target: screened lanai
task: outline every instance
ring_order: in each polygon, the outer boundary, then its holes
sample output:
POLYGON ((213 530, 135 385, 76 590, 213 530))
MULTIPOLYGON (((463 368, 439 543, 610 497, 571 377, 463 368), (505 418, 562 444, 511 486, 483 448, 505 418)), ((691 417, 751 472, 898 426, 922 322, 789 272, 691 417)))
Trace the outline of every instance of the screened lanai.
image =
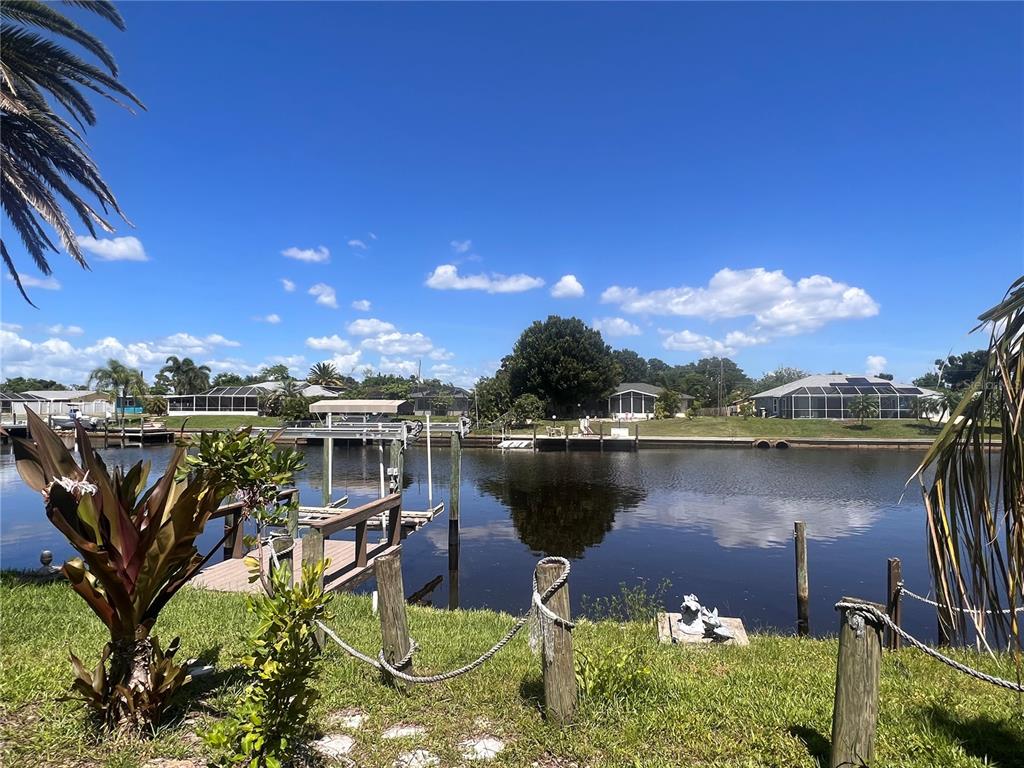
POLYGON ((918 397, 935 397, 938 393, 925 388, 893 382, 885 379, 865 376, 818 375, 809 377, 754 395, 753 398, 758 415, 783 418, 823 418, 846 419, 855 418, 850 410, 852 402, 858 397, 867 396, 876 402, 878 418, 911 418, 915 417, 914 402, 918 397))
POLYGON ((244 385, 228 387, 216 387, 203 394, 187 395, 169 395, 165 397, 168 404, 168 415, 230 414, 259 415, 259 399, 269 393, 265 386, 255 385, 244 385))

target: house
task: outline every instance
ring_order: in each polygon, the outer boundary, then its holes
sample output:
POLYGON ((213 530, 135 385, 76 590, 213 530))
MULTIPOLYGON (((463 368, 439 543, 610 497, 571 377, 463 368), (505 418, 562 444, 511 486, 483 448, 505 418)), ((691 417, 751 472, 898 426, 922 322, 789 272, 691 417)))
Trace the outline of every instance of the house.
POLYGON ((0 393, 0 414, 15 422, 24 420, 26 407, 43 417, 52 416, 67 416, 73 408, 81 415, 93 417, 106 418, 113 414, 114 408, 111 396, 103 392, 83 390, 37 390, 20 393, 0 393))
MULTIPOLYGON (((608 398, 607 409, 610 418, 621 419, 648 419, 653 418, 657 400, 663 395, 665 389, 656 385, 634 382, 624 382, 618 386, 608 398)), ((693 399, 691 395, 679 394, 680 404, 680 411, 686 411, 693 399)))
MULTIPOLYGON (((184 416, 195 415, 248 415, 255 416, 260 414, 260 401, 283 387, 280 381, 267 381, 254 384, 237 386, 215 387, 202 394, 178 395, 169 395, 163 396, 168 405, 168 415, 184 416)), ((300 381, 296 383, 298 393, 308 398, 334 397, 340 390, 300 381)))
POLYGON ((756 415, 783 418, 824 418, 845 419, 854 418, 850 410, 851 403, 857 397, 868 396, 877 403, 878 418, 913 418, 914 401, 920 397, 935 397, 939 394, 932 390, 908 384, 903 384, 876 377, 830 374, 826 375, 814 375, 753 395, 756 415))
POLYGON ((469 414, 471 398, 470 392, 462 388, 452 386, 424 390, 410 393, 409 397, 413 403, 413 408, 416 415, 425 415, 428 411, 435 415, 460 415, 464 416, 469 414))

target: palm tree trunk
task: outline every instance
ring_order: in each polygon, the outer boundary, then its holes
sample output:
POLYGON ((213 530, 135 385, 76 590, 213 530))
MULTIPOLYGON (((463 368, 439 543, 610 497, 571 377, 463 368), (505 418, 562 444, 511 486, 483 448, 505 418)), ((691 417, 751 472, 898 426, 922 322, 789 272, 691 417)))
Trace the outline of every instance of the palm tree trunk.
POLYGON ((132 713, 133 707, 129 705, 124 695, 119 691, 119 687, 133 693, 149 690, 151 683, 151 664, 153 656, 153 645, 150 636, 115 638, 111 640, 111 663, 108 681, 108 694, 117 701, 110 711, 116 714, 117 722, 110 725, 126 726, 136 726, 141 723, 132 713))

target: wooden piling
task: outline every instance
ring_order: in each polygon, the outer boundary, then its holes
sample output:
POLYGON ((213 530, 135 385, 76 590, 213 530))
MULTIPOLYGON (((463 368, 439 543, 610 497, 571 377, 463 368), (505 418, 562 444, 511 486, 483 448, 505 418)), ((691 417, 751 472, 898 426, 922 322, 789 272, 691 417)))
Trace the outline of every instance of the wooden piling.
POLYGON ((599 449, 603 452, 604 435, 603 432, 603 422, 599 422, 599 449))
MULTIPOLYGON (((887 602, 886 611, 889 617, 897 626, 901 626, 901 592, 900 585, 902 581, 901 562, 899 558, 889 558, 887 562, 887 602)), ((886 628, 886 647, 891 650, 900 650, 902 638, 895 632, 890 629, 886 628)))
MULTIPOLYGON (((319 528, 310 527, 302 539, 302 564, 314 566, 325 559, 324 536, 319 528)), ((320 648, 324 648, 326 638, 323 629, 317 628, 314 633, 317 642, 320 648)), ((318 584, 322 591, 324 585, 324 577, 322 573, 318 580, 318 584)))
MULTIPOLYGON (((878 714, 882 643, 881 626, 873 618, 851 610, 842 609, 840 630, 833 718, 830 768, 873 765, 873 756, 878 714)), ((861 599, 844 597, 843 602, 867 603, 861 599)), ((883 611, 883 606, 870 603, 883 611)))
POLYGON ((332 500, 333 482, 333 438, 327 437, 323 438, 322 455, 322 506, 326 507, 329 506, 332 500))
POLYGON ((394 479, 391 483, 389 493, 401 493, 402 489, 404 468, 404 444, 402 440, 395 439, 390 442, 388 471, 395 470, 394 479))
POLYGON ((457 432, 451 432, 451 458, 449 520, 458 520, 460 511, 461 468, 462 450, 462 436, 457 432))
POLYGON ((796 578, 797 612, 797 631, 799 636, 807 636, 809 632, 809 588, 806 539, 806 524, 802 521, 795 521, 794 526, 796 578))
MULTIPOLYGON (((568 724, 573 720, 577 699, 577 691, 573 655, 573 640, 570 630, 556 624, 551 624, 550 633, 544 632, 544 647, 541 652, 545 699, 545 708, 548 719, 561 724, 568 724)), ((561 618, 568 620, 570 616, 570 607, 568 582, 553 594, 546 604, 549 609, 561 618)), ((539 591, 543 594, 562 573, 562 566, 555 564, 542 564, 537 567, 536 575, 539 591)))
MULTIPOLYGON (((375 567, 379 599, 378 598, 384 656, 390 664, 394 665, 408 654, 410 647, 410 640, 407 622, 400 554, 396 552, 391 554, 383 555, 376 560, 375 567)), ((393 685, 400 686, 399 682, 386 672, 383 673, 385 680, 393 685)), ((412 664, 411 660, 399 669, 404 672, 411 672, 412 664)))
POLYGON ((532 448, 535 453, 537 450, 537 436, 538 428, 536 422, 533 426, 533 441, 532 448))
POLYGON ((639 423, 634 424, 634 450, 637 450, 639 446, 639 423))

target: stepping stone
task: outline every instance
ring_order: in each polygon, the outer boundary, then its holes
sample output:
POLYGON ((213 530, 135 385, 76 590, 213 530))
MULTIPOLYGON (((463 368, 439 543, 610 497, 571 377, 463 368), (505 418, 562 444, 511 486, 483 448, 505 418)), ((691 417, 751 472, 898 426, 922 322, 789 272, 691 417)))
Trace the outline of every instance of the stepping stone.
POLYGON ((401 754, 394 763, 394 768, 433 768, 440 765, 440 759, 436 756, 426 750, 421 749, 413 752, 401 754))
POLYGON ((360 710, 352 709, 334 713, 327 719, 331 725, 347 729, 354 730, 360 729, 368 718, 368 715, 360 710))
POLYGON ((504 749, 504 744, 501 740, 491 737, 485 737, 478 739, 472 739, 461 742, 459 746, 462 748, 462 754, 463 758, 471 761, 481 761, 492 760, 504 749))
POLYGON ((313 749, 324 757, 331 759, 341 758, 348 754, 354 746, 355 741, 351 736, 344 734, 330 734, 312 743, 313 749))
POLYGON ((382 733, 382 738, 387 739, 396 739, 416 737, 425 734, 426 730, 424 727, 415 725, 393 725, 382 733))

